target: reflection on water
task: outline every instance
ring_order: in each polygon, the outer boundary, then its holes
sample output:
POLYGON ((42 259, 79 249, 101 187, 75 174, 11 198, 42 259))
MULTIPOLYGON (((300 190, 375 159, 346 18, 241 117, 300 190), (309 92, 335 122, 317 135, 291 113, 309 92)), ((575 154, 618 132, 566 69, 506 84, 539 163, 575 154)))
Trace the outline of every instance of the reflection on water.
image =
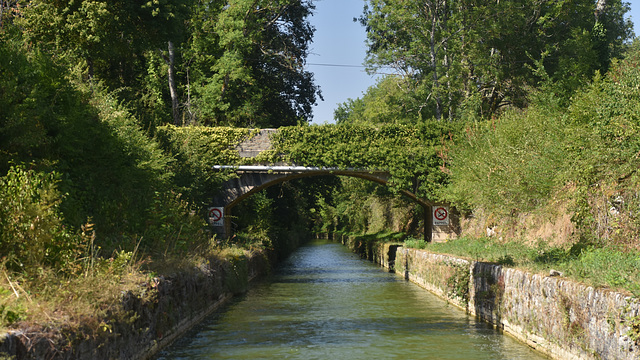
POLYGON ((268 279, 254 286, 247 294, 215 314, 160 355, 160 359, 394 359, 545 359, 525 345, 499 333, 487 324, 479 322, 426 291, 354 255, 341 245, 318 239, 299 249, 268 279))

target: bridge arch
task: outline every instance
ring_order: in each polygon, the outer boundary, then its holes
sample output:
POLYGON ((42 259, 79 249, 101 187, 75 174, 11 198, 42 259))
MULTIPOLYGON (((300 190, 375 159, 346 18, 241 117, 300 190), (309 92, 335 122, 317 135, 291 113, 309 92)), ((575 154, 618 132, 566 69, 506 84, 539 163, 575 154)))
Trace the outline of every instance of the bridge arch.
MULTIPOLYGON (((307 177, 322 176, 346 176, 360 178, 383 185, 389 185, 390 174, 385 171, 371 171, 355 169, 347 169, 289 166, 214 166, 215 170, 234 170, 239 176, 224 183, 222 189, 214 199, 212 206, 224 208, 223 226, 214 228, 219 235, 223 237, 230 236, 232 231, 230 218, 232 213, 232 208, 240 202, 253 194, 270 187, 288 181, 307 177)), ((402 194, 423 207, 424 211, 424 228, 425 241, 431 241, 432 228, 431 213, 432 203, 420 198, 408 190, 401 190, 402 194)))

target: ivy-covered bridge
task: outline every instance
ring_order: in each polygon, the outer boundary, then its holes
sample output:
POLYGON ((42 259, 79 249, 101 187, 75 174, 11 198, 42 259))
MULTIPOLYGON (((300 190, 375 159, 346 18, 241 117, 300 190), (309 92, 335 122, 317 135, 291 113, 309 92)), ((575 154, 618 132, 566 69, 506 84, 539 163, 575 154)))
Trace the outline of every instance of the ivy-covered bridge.
MULTIPOLYGON (((215 231, 224 237, 231 235, 231 212, 235 205, 252 194, 279 183, 304 177, 333 175, 357 177, 385 185, 397 193, 403 194, 424 208, 425 240, 430 241, 448 237, 454 233, 454 227, 450 221, 448 225, 433 226, 433 212, 441 207, 434 202, 437 188, 446 182, 447 176, 444 171, 447 157, 444 144, 449 141, 450 123, 431 123, 430 126, 416 127, 389 125, 379 127, 330 125, 285 127, 277 129, 194 128, 189 129, 169 127, 160 132, 160 136, 171 137, 174 144, 190 144, 201 152, 211 152, 207 162, 215 161, 210 167, 222 181, 221 187, 209 201, 208 218, 215 231)), ((444 224, 436 219, 436 224, 444 224)))

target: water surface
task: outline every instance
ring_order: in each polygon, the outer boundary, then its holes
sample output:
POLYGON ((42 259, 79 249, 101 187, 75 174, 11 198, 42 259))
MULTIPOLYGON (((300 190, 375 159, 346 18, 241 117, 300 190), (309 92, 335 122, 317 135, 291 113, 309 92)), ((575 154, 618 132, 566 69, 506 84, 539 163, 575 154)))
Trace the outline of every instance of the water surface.
POLYGON ((525 345, 501 333, 488 324, 479 322, 425 290, 360 258, 341 245, 323 240, 314 240, 297 250, 268 279, 253 285, 251 290, 212 316, 160 354, 159 359, 412 359, 546 359, 525 345))

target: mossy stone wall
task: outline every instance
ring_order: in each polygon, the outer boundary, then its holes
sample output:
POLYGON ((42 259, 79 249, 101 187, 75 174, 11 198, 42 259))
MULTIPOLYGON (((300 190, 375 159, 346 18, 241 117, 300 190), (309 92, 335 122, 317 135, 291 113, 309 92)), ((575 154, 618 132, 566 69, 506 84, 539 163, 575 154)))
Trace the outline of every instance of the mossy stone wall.
MULTIPOLYGON (((466 260, 416 249, 398 248, 395 255, 395 271, 399 274, 499 328, 553 358, 562 359, 640 359, 640 304, 639 299, 605 289, 597 289, 561 277, 540 275, 487 263, 466 260)), ((389 254, 384 254, 382 258, 390 258, 389 254)), ((395 250, 387 247, 387 251, 395 250)))

